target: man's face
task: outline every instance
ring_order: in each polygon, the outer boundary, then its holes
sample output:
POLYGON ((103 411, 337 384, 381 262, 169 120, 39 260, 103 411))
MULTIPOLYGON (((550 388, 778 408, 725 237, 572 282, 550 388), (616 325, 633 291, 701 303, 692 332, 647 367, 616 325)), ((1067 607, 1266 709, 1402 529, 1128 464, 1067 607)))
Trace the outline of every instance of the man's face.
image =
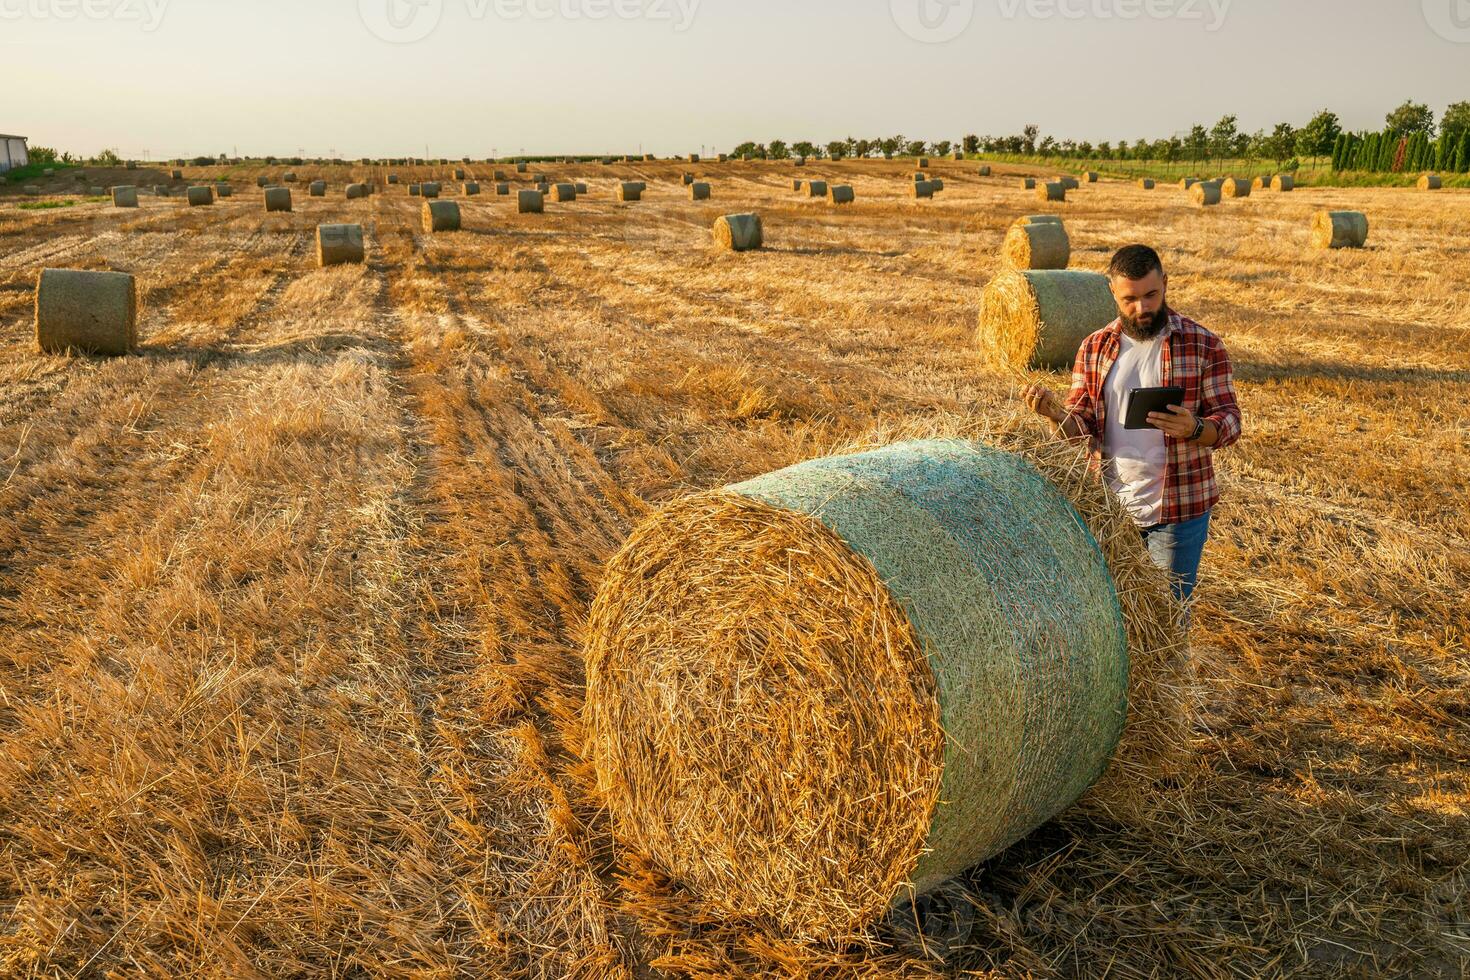
POLYGON ((1111 287, 1121 315, 1123 327, 1129 335, 1150 338, 1157 335, 1164 326, 1167 288, 1167 276, 1156 270, 1143 279, 1131 280, 1120 276, 1111 279, 1111 287))

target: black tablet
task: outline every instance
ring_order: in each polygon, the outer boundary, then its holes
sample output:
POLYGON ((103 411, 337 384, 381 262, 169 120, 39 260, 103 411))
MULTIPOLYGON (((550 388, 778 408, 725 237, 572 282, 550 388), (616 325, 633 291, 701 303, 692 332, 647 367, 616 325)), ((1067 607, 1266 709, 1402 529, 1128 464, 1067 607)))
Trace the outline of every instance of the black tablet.
POLYGON ((1168 413, 1170 406, 1183 406, 1186 391, 1181 387, 1133 388, 1128 394, 1125 404, 1125 428, 1129 430, 1140 430, 1152 428, 1148 420, 1149 413, 1168 413))

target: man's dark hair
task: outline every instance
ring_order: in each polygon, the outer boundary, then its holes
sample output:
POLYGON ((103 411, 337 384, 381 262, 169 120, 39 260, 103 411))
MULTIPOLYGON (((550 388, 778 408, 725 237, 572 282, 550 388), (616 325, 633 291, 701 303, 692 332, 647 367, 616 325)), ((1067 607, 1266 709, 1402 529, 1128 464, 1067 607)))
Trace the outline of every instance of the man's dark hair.
POLYGON ((1125 246, 1116 253, 1111 262, 1108 272, 1110 278, 1122 277, 1132 281, 1142 279, 1156 271, 1162 273, 1163 267, 1161 258, 1153 248, 1140 244, 1125 246))

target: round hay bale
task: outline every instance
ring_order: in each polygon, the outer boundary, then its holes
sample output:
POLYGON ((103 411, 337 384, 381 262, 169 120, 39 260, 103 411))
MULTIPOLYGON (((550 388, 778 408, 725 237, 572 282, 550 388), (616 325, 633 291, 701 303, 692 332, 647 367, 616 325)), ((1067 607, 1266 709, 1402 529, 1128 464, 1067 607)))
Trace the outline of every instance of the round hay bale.
POLYGON ((1437 190, 1442 189, 1442 178, 1437 175, 1429 174, 1421 177, 1418 183, 1419 190, 1437 190))
POLYGON ((505 171, 497 169, 493 174, 493 180, 497 183, 502 183, 507 182, 508 178, 505 171))
MULTIPOLYGON (((1046 449, 1029 457, 977 442, 932 439, 808 463, 669 505, 639 526, 608 566, 587 622, 585 721, 589 751, 616 837, 643 852, 706 903, 734 916, 762 920, 798 942, 848 938, 883 916, 897 897, 928 890, 1002 850, 1070 807, 1105 774, 1128 728, 1134 628, 1132 588, 1145 560, 1135 529, 1094 482, 1077 487, 1046 449)), ((1153 645, 1170 641, 1167 604, 1148 605, 1153 645)))
POLYGON ((506 182, 501 182, 496 184, 496 194, 500 196, 508 196, 510 192, 510 185, 506 182))
POLYGON ((691 200, 709 200, 711 196, 711 184, 704 182, 696 182, 690 185, 690 192, 691 200))
POLYGON ((298 181, 296 173, 292 171, 289 171, 284 174, 283 178, 284 182, 291 183, 298 181))
POLYGON ((194 186, 187 189, 186 196, 189 207, 212 205, 215 200, 215 193, 213 188, 209 186, 194 186))
POLYGON ((89 186, 88 191, 88 197, 102 197, 106 195, 106 191, 105 188, 98 186, 89 186))
POLYGON ((577 198, 577 191, 575 185, 570 183, 557 183, 553 189, 553 200, 560 203, 575 202, 577 198))
POLYGON ((1002 258, 1006 264, 1015 269, 1066 269, 1069 263, 1071 251, 1069 236, 1062 222, 1045 222, 1032 224, 1015 224, 1009 229, 1002 246, 1002 258))
POLYGON ((422 209, 423 225, 426 233, 432 233, 461 230, 461 215, 459 205, 452 201, 433 200, 424 202, 422 209))
POLYGON ((324 180, 317 180, 311 182, 308 187, 309 196, 316 197, 326 197, 327 185, 324 180))
POLYGON ((217 184, 215 188, 216 194, 218 198, 227 198, 232 197, 233 191, 232 186, 228 184, 217 184))
POLYGON ((617 192, 617 200, 623 202, 633 202, 640 201, 643 189, 637 182, 621 182, 618 187, 617 192))
POLYGON ((1194 177, 1185 177, 1180 180, 1178 186, 1182 189, 1189 190, 1196 184, 1200 182, 1200 178, 1194 177))
POLYGON ((935 177, 930 182, 936 192, 942 191, 946 188, 943 179, 935 177))
POLYGON ((181 170, 177 169, 172 169, 169 176, 171 180, 183 180, 183 174, 181 170))
POLYGON ((291 212, 293 209, 291 192, 288 188, 273 187, 265 189, 265 212, 291 212))
POLYGON ((354 183, 346 186, 345 191, 345 195, 348 200, 362 199, 368 197, 370 192, 368 185, 360 183, 354 183))
POLYGON ((914 196, 916 200, 925 199, 931 199, 935 196, 936 189, 934 182, 925 180, 914 183, 913 187, 914 191, 914 196))
POLYGON ((1355 211, 1322 211, 1314 215, 1312 225, 1312 244, 1318 249, 1361 248, 1365 246, 1369 231, 1368 219, 1364 213, 1355 211))
POLYGON ((834 205, 844 205, 854 203, 855 199, 855 192, 853 187, 849 185, 832 185, 829 189, 828 194, 829 202, 834 205))
POLYGON ((386 179, 388 185, 396 185, 400 183, 400 177, 396 174, 389 174, 386 179))
POLYGON ((125 169, 130 170, 135 170, 138 166, 137 161, 133 160, 130 160, 125 163, 125 169))
POLYGON ((408 191, 410 196, 421 196, 422 188, 421 184, 414 183, 409 185, 408 191))
POLYGON ((682 182, 684 186, 691 186, 695 180, 694 174, 686 172, 682 176, 682 182))
POLYGON ((442 185, 438 182, 425 182, 420 185, 420 196, 427 198, 436 198, 440 196, 442 185))
POLYGON ((795 167, 807 167, 807 161, 805 157, 797 157, 794 162, 795 167))
POLYGON ((740 252, 761 249, 763 245, 763 228, 761 220, 757 214, 747 213, 723 216, 714 223, 713 236, 717 246, 725 250, 740 252))
POLYGON ((1156 185, 1154 179, 1150 178, 1142 178, 1136 183, 1139 187, 1146 190, 1150 190, 1154 189, 1156 185))
POLYGON ((921 156, 918 160, 917 164, 920 169, 928 169, 930 166, 930 159, 921 156))
POLYGON ((982 177, 990 177, 992 174, 992 168, 988 165, 983 165, 978 168, 978 175, 982 177))
POLYGON ((528 172, 528 165, 525 163, 517 163, 515 168, 517 173, 523 174, 528 172))
POLYGON ((1251 182, 1251 189, 1253 193, 1257 191, 1268 189, 1273 178, 1261 176, 1257 176, 1251 182))
POLYGON ((1220 184, 1222 195, 1227 198, 1245 198, 1251 195, 1251 183, 1243 179, 1227 178, 1220 184))
POLYGON ((1031 215, 1018 218, 1012 223, 1016 225, 1049 224, 1063 224, 1063 219, 1057 215, 1045 214, 1043 215, 1031 215))
POLYGON ((1058 179, 1066 190, 1076 190, 1080 188, 1080 182, 1076 177, 1065 176, 1058 179))
POLYGON ((454 180, 462 182, 466 180, 467 174, 463 168, 455 168, 453 172, 454 180))
POLYGON ((992 279, 983 292, 976 343, 993 363, 1020 369, 1035 367, 1070 369, 1085 338, 1114 321, 1120 315, 1106 276, 1097 273, 1073 270, 1025 270, 1003 269, 992 279))
POLYGON ((577 194, 580 196, 588 194, 588 185, 584 182, 577 182, 574 184, 577 194))
POLYGON ((125 355, 136 347, 136 286, 134 277, 127 273, 53 269, 43 269, 38 277, 35 299, 35 335, 39 350, 48 353, 64 353, 71 350, 92 354, 125 355))
POLYGON ((1023 177, 1020 182, 1021 189, 1030 191, 1037 189, 1037 182, 1036 178, 1030 177, 1023 177))
POLYGON ((812 180, 807 183, 807 196, 813 198, 826 197, 828 192, 829 185, 826 181, 816 180, 812 180))
POLYGON ((479 183, 474 181, 468 181, 463 184, 462 191, 465 196, 476 196, 481 193, 481 189, 479 183))
POLYGON ((1066 187, 1064 183, 1058 182, 1047 182, 1036 187, 1036 195, 1038 200, 1046 202, 1066 202, 1066 187))
POLYGON ((1285 175, 1278 175, 1273 178, 1270 185, 1270 189, 1275 192, 1290 192, 1294 191, 1294 176, 1287 174, 1285 175))
POLYGON ((1094 183, 1098 182, 1098 175, 1096 172, 1086 171, 1079 175, 1079 181, 1083 183, 1094 183))
POLYGON ((112 203, 114 207, 123 208, 139 208, 137 187, 131 186, 116 186, 111 189, 112 203))
POLYGON ((319 267, 343 264, 362 263, 365 258, 365 252, 363 230, 361 224, 324 224, 317 227, 317 257, 319 267))
POLYGON ((269 178, 265 176, 258 176, 256 179, 256 187, 263 189, 269 186, 270 184, 269 178))
POLYGON ((518 199, 517 203, 518 213, 524 214, 533 213, 543 213, 545 196, 541 191, 532 189, 518 191, 518 199))
POLYGON ((1222 197, 1222 188, 1220 184, 1210 181, 1201 181, 1194 184, 1190 189, 1189 193, 1193 202, 1200 206, 1212 206, 1220 204, 1222 197))
POLYGON ((920 172, 916 172, 912 175, 914 183, 920 183, 929 180, 929 175, 926 173, 921 171, 920 172))
POLYGON ((700 154, 689 154, 687 158, 687 162, 693 164, 697 164, 701 162, 700 154))
POLYGON ((799 193, 803 188, 805 182, 800 179, 792 179, 792 190, 799 193))
POLYGON ((156 185, 153 189, 154 196, 165 198, 170 196, 169 188, 165 185, 156 185))

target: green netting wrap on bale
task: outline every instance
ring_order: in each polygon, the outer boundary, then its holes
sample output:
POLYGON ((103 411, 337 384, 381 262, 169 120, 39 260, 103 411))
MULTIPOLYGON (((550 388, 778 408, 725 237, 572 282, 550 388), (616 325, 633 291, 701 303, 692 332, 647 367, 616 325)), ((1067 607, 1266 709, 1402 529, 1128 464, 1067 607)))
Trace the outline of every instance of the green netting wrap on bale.
MULTIPOLYGON (((1101 777, 1124 732, 1129 709, 1131 631, 1104 547, 1066 493, 1027 458, 970 440, 905 442, 868 453, 818 460, 668 506, 640 527, 609 566, 587 624, 587 744, 617 835, 724 913, 770 921, 786 935, 825 941, 862 930, 911 889, 925 890, 1001 850, 1071 805, 1101 777)), ((1135 528, 1104 536, 1142 553, 1135 528)), ((1121 529, 1127 517, 1109 511, 1102 527, 1121 529)))

